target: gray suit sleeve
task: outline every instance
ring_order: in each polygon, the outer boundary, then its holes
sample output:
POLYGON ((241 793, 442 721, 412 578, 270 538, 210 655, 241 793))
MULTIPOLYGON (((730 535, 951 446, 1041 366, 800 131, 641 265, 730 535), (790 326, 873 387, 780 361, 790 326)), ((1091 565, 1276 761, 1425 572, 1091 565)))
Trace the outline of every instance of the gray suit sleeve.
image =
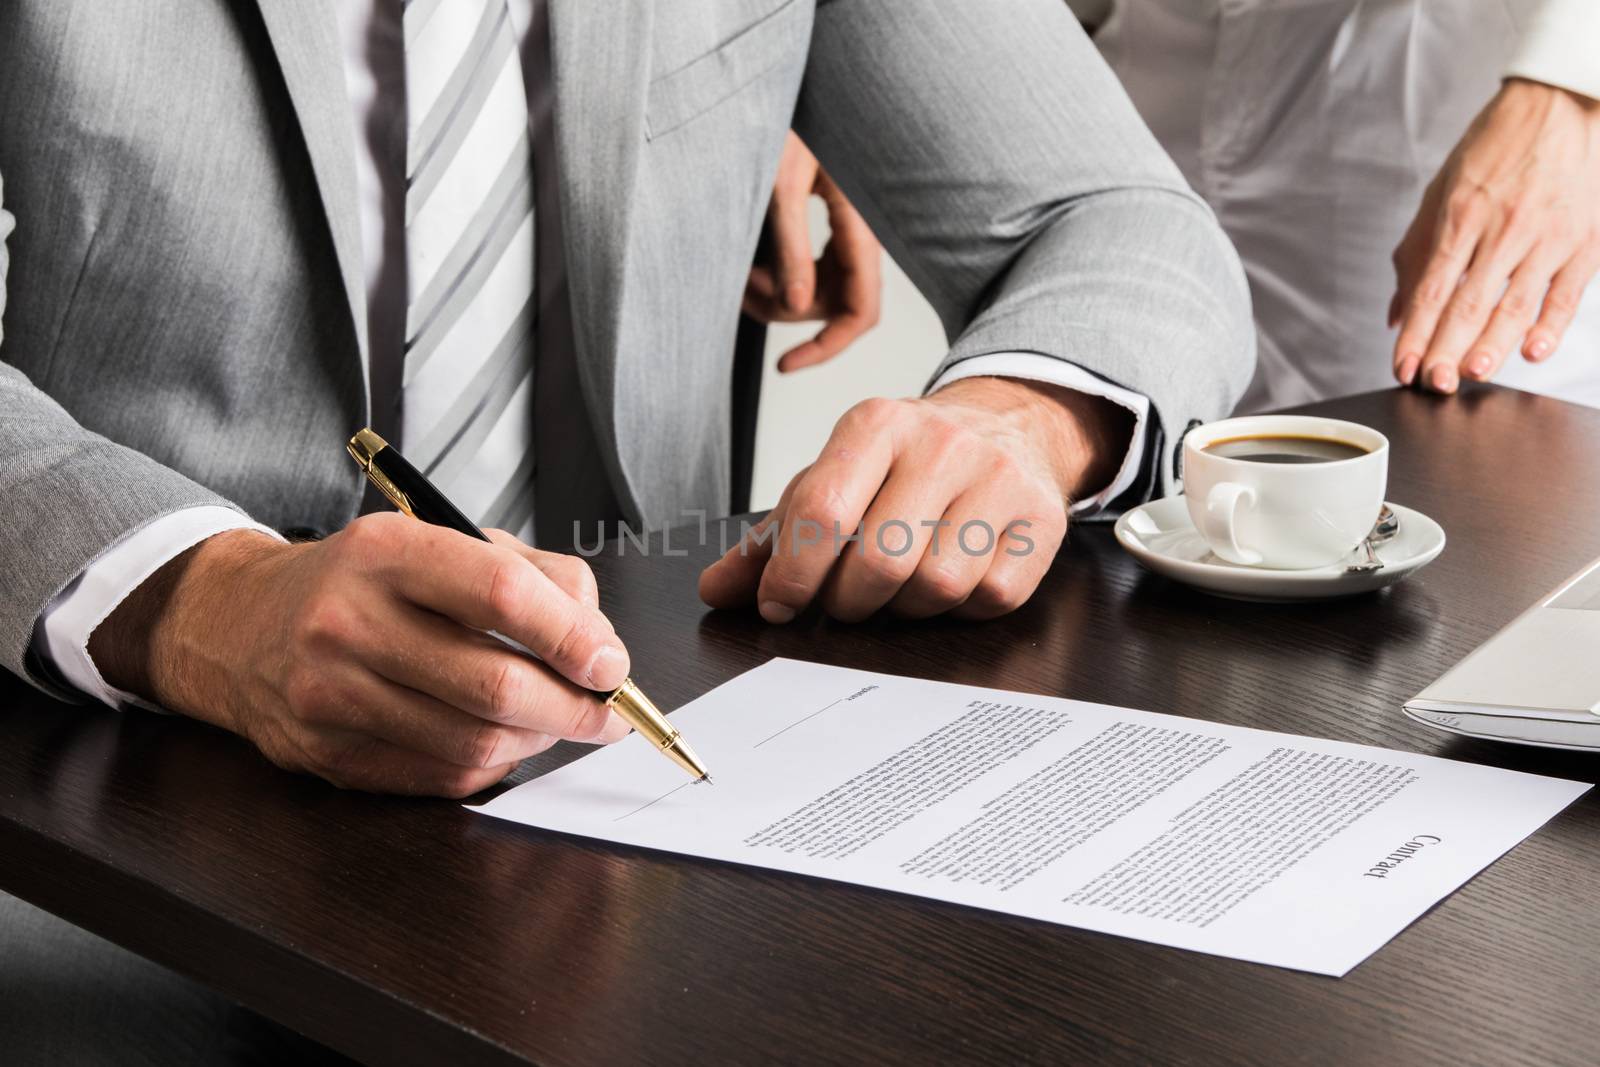
POLYGON ((1236 255, 1206 205, 1183 182, 1062 0, 823 0, 794 126, 940 315, 952 347, 936 373, 964 360, 995 352, 1028 351, 1071 362, 1106 380, 1149 397, 1156 417, 1147 440, 1145 494, 1170 492, 1173 448, 1191 420, 1226 416, 1247 384, 1255 359, 1247 285, 1236 255))
POLYGON ((14 224, 25 226, 4 210, 3 187, 0 183, 0 665, 44 688, 60 691, 26 661, 35 623, 51 599, 109 546, 154 519, 187 506, 228 503, 215 494, 145 456, 89 431, 5 359, 4 316, 9 269, 7 242, 14 224))

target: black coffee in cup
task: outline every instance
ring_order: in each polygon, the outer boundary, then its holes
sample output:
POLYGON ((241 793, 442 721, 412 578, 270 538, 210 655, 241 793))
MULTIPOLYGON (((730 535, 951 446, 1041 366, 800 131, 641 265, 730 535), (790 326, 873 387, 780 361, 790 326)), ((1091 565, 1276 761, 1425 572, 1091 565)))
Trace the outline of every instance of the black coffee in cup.
POLYGON ((1368 454, 1369 450, 1358 445, 1334 438, 1310 436, 1274 435, 1253 435, 1220 439, 1204 447, 1205 453, 1221 457, 1254 462, 1278 464, 1316 464, 1356 458, 1368 454))

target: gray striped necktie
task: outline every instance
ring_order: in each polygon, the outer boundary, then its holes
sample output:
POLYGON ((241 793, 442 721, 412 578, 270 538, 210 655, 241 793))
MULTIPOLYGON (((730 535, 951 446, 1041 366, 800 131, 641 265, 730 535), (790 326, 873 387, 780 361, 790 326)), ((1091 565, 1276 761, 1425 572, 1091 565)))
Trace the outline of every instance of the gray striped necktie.
POLYGON ((407 457, 480 525, 505 528, 531 541, 533 506, 533 401, 535 345, 535 224, 528 106, 515 37, 504 0, 407 0, 403 17, 408 117, 405 220, 408 301, 403 379, 403 415, 407 457))

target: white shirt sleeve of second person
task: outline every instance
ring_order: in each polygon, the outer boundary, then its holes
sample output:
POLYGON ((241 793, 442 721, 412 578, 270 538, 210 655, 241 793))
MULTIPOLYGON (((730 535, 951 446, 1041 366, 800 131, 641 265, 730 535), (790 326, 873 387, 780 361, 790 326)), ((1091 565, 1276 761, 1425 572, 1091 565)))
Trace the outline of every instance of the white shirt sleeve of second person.
POLYGON ((34 654, 70 685, 91 698, 116 708, 126 703, 151 709, 152 705, 106 683, 89 654, 88 643, 95 629, 130 593, 167 562, 207 538, 234 529, 252 529, 282 540, 278 533, 229 508, 207 505, 182 509, 160 517, 128 535, 101 554, 47 606, 36 623, 32 643, 34 654))
POLYGON ((1531 16, 1505 73, 1509 76, 1518 76, 1600 99, 1600 0, 1545 0, 1531 16))
POLYGON ((1128 410, 1135 420, 1129 448, 1112 483, 1092 496, 1072 503, 1071 514, 1085 516, 1097 514, 1135 483, 1145 463, 1145 436, 1151 405, 1148 397, 1112 384, 1071 363, 1037 353, 1005 352, 964 359, 947 370, 930 386, 929 393, 961 379, 980 376, 1024 379, 1062 387, 1109 400, 1128 410))

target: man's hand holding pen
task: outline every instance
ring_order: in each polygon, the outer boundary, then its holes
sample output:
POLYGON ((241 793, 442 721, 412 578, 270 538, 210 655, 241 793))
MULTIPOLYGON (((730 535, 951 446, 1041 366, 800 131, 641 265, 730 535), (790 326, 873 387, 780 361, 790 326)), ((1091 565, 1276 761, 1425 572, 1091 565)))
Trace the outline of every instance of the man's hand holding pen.
POLYGON ((281 767, 317 774, 341 786, 368 790, 463 797, 483 789, 559 739, 610 743, 628 734, 628 725, 592 692, 618 687, 629 673, 629 655, 599 608, 593 577, 582 559, 530 549, 503 532, 489 531, 493 544, 393 513, 365 516, 321 543, 286 545, 255 532, 237 531, 212 537, 170 563, 120 605, 92 636, 90 652, 108 683, 243 735, 281 767), (491 629, 524 644, 544 661, 538 663, 488 635, 491 629))

